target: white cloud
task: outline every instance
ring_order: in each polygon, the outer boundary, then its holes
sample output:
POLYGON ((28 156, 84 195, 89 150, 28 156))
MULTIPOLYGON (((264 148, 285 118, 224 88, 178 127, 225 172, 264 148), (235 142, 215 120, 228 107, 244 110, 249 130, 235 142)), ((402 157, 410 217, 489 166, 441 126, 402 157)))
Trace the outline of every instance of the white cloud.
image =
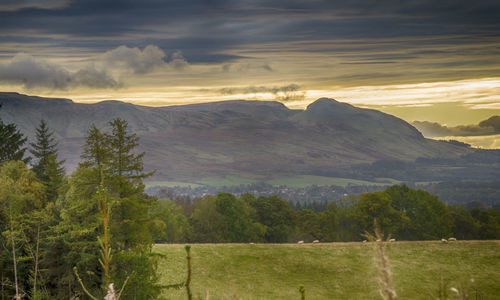
POLYGON ((251 95, 258 95, 265 96, 265 94, 271 94, 274 100, 284 101, 297 100, 303 100, 305 97, 305 92, 300 90, 300 86, 296 84, 288 84, 290 85, 278 86, 258 86, 236 87, 223 88, 219 90, 219 93, 223 95, 240 95, 244 97, 251 95))
POLYGON ((158 47, 153 45, 148 45, 142 50, 136 47, 132 48, 123 45, 106 52, 103 56, 103 60, 106 65, 113 67, 120 67, 128 69, 137 74, 143 74, 148 73, 159 67, 163 66, 166 64, 164 60, 165 52, 158 47))
POLYGON ((169 63, 173 68, 177 70, 181 70, 185 69, 188 65, 188 63, 185 59, 182 53, 183 52, 177 51, 173 53, 171 59, 169 63))

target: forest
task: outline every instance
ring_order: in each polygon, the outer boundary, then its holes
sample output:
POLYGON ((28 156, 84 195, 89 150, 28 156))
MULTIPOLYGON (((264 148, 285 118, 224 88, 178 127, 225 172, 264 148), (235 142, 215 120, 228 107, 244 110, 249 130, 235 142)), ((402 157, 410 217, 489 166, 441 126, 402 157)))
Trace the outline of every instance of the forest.
POLYGON ((57 142, 43 119, 36 130, 36 139, 30 143, 14 124, 5 124, 0 120, 0 233, 0 291, 2 299, 79 299, 84 298, 101 299, 112 291, 121 299, 156 299, 165 287, 159 284, 157 265, 164 258, 152 249, 155 243, 282 243, 302 241, 308 242, 363 241, 365 232, 373 232, 375 218, 383 232, 399 240, 436 240, 452 237, 459 239, 500 239, 500 211, 496 209, 467 208, 463 206, 449 206, 439 201, 437 196, 402 185, 395 185, 382 191, 344 197, 328 204, 324 210, 316 212, 308 208, 294 209, 287 200, 275 195, 255 197, 251 194, 234 195, 229 193, 221 193, 192 199, 185 197, 156 198, 145 194, 143 180, 153 174, 144 172, 143 159, 145 154, 137 151, 139 140, 136 134, 129 132, 127 121, 117 118, 108 123, 107 131, 90 125, 78 168, 68 176, 58 155, 57 142))

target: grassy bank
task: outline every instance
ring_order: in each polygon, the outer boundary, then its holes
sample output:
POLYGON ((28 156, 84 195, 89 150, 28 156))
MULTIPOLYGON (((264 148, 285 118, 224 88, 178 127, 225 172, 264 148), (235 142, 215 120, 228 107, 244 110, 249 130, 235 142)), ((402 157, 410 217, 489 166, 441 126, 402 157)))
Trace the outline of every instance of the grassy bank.
MULTIPOLYGON (((258 244, 194 244, 191 249, 192 261, 192 289, 195 299, 208 293, 211 299, 240 299, 300 299, 299 286, 303 284, 306 290, 306 299, 381 299, 378 290, 378 275, 373 256, 375 248, 369 243, 330 243, 301 245, 289 244, 280 245, 258 244)), ((454 243, 443 244, 439 242, 398 242, 388 245, 387 250, 393 272, 393 284, 400 299, 436 299, 441 277, 448 288, 465 289, 472 293, 476 288, 483 295, 483 299, 498 299, 500 295, 500 241, 461 241, 454 243)), ((155 250, 167 257, 160 263, 161 284, 181 283, 186 277, 185 253, 183 245, 157 245, 155 250)), ((185 290, 166 290, 165 295, 169 299, 185 299, 185 290)))

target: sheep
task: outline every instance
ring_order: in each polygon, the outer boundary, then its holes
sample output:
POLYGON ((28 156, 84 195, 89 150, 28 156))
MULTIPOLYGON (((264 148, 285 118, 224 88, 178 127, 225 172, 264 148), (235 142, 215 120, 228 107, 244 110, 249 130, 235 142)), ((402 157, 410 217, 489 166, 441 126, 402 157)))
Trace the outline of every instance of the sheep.
POLYGON ((397 240, 393 238, 394 239, 390 239, 389 242, 395 242, 397 240))
POLYGON ((453 237, 451 237, 447 240, 450 241, 457 241, 457 239, 453 237))
POLYGON ((319 240, 314 240, 313 243, 319 243, 319 240))
POLYGON ((444 239, 441 239, 441 242, 446 243, 448 243, 448 240, 444 239))
POLYGON ((302 240, 297 242, 299 244, 303 244, 305 242, 302 240))
POLYGON ((368 241, 366 240, 361 241, 364 243, 365 243, 368 241))

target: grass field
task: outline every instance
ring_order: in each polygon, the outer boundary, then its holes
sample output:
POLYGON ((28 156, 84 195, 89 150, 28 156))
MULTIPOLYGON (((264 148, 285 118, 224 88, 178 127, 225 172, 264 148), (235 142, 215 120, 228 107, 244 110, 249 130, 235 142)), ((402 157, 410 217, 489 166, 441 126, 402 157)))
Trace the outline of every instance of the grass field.
POLYGON ((333 185, 345 187, 350 184, 357 185, 379 185, 381 186, 401 183, 400 182, 390 178, 378 178, 374 181, 367 181, 345 178, 308 175, 296 175, 298 176, 282 177, 267 180, 260 178, 249 178, 238 176, 227 176, 223 178, 205 178, 193 183, 187 182, 165 181, 146 181, 146 187, 156 186, 175 187, 173 186, 185 187, 190 186, 194 188, 204 185, 217 187, 228 186, 238 186, 241 184, 246 185, 254 183, 263 182, 275 186, 285 185, 289 187, 301 188, 313 185, 322 186, 328 186, 333 185))
POLYGON ((168 187, 187 187, 196 188, 202 186, 201 184, 191 183, 186 182, 168 181, 146 181, 145 183, 146 187, 153 187, 157 186, 168 187))
MULTIPOLYGON (((192 263, 192 289, 194 298, 203 297, 208 293, 210 299, 300 299, 299 286, 303 284, 306 290, 306 299, 381 299, 378 289, 378 273, 374 259, 374 248, 372 243, 329 243, 327 244, 254 244, 194 244, 191 249, 192 263)), ((500 299, 500 241, 459 241, 454 243, 444 244, 440 242, 398 242, 387 245, 386 249, 393 272, 393 285, 400 299, 437 299, 441 276, 448 290, 452 287, 465 290, 472 294, 476 289, 484 296, 477 299, 500 299)), ((161 284, 170 284, 182 282, 186 277, 186 265, 184 245, 156 245, 155 250, 165 256, 160 265, 161 284)), ((165 292, 166 299, 186 299, 185 289, 171 290, 165 292)))
POLYGON ((328 186, 333 185, 345 187, 350 184, 357 185, 385 185, 396 184, 400 182, 392 179, 384 178, 380 180, 382 182, 374 181, 366 181, 354 179, 334 177, 330 177, 307 175, 297 175, 299 176, 277 178, 266 182, 275 186, 281 185, 285 185, 291 187, 305 187, 313 185, 322 186, 328 186))

